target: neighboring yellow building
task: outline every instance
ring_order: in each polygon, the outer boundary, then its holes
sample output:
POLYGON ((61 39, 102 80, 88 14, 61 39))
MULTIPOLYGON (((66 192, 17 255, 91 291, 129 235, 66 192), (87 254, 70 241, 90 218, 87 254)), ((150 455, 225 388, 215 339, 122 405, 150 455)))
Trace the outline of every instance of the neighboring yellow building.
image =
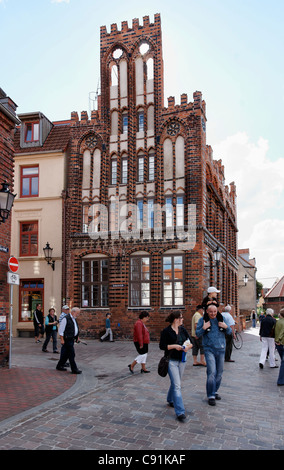
POLYGON ((13 336, 33 335, 33 313, 38 303, 42 304, 42 311, 46 317, 49 307, 54 307, 60 316, 62 299, 62 257, 63 203, 64 192, 66 188, 66 170, 70 129, 69 122, 57 123, 51 123, 41 112, 18 115, 22 124, 17 128, 15 136, 15 169, 14 192, 18 194, 14 202, 12 222, 11 253, 19 259, 20 286, 15 291, 13 302, 13 336), (53 250, 54 269, 45 259, 43 249, 48 241, 53 250))

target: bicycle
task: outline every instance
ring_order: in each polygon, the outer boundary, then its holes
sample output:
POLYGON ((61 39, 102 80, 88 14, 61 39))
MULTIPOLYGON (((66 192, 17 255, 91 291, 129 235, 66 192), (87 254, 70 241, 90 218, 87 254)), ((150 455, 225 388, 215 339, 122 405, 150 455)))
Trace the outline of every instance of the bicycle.
POLYGON ((241 349, 241 348, 243 344, 243 339, 241 335, 238 331, 235 331, 235 337, 233 337, 233 346, 237 349, 241 349))

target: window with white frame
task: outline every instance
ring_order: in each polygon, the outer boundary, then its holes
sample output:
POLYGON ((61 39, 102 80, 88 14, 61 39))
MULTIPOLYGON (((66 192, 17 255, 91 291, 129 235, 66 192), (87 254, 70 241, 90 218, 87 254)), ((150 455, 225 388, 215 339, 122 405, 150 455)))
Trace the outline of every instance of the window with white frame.
POLYGON ((143 228, 143 200, 141 199, 139 200, 137 200, 137 228, 138 230, 143 228))
POLYGON ((109 277, 109 262, 107 258, 99 258, 97 259, 88 259, 82 261, 81 288, 82 296, 81 301, 82 307, 96 308, 103 307, 108 307, 109 277))
POLYGON ((111 184, 114 185, 117 183, 117 161, 116 159, 112 159, 111 162, 111 184))
POLYGON ((154 200, 153 198, 149 198, 148 201, 148 207, 147 205, 148 211, 148 228, 154 228, 154 200))
POLYGON ((126 157, 123 157, 121 163, 121 183, 123 184, 127 184, 128 178, 128 161, 126 157))
POLYGON ((155 173, 155 157, 153 153, 151 153, 149 154, 148 163, 148 180, 150 181, 154 181, 155 173))
POLYGON ((150 256, 133 255, 130 259, 130 297, 129 302, 131 307, 146 307, 150 306, 150 256))
POLYGON ((144 180, 144 155, 139 155, 138 158, 138 179, 137 177, 138 182, 143 182, 144 180))
POLYGON ((176 223, 177 227, 183 227, 184 225, 184 197, 182 196, 177 196, 176 213, 176 223))
POLYGON ((173 227, 173 210, 172 201, 172 197, 166 197, 165 204, 165 223, 166 227, 173 227))
POLYGON ((143 132, 144 130, 144 110, 138 110, 137 119, 137 126, 138 132, 143 132))
POLYGON ((122 132, 123 134, 127 134, 128 132, 128 115, 127 113, 123 113, 122 116, 122 132))
POLYGON ((165 307, 171 307, 180 306, 184 305, 184 254, 165 254, 163 257, 162 287, 162 305, 165 307))

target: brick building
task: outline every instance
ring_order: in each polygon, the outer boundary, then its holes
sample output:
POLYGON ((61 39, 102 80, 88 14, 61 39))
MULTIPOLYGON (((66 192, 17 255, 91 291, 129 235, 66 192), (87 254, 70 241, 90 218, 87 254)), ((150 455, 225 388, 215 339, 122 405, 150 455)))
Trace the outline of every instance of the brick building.
POLYGON ((221 288, 220 302, 233 304, 238 313, 237 268, 236 189, 234 183, 226 187, 222 162, 214 160, 211 147, 206 144, 206 106, 199 91, 193 94, 193 101, 189 102, 186 94, 182 94, 180 104, 176 104, 173 97, 168 98, 168 106, 164 107, 162 39, 160 15, 156 14, 152 24, 148 16, 144 17, 142 26, 136 18, 130 28, 125 20, 120 29, 114 23, 109 34, 105 27, 101 27, 100 59, 101 73, 101 93, 98 100, 98 109, 92 112, 90 117, 82 111, 80 120, 76 112, 72 113, 71 143, 65 211, 66 244, 63 262, 63 296, 65 301, 82 308, 80 321, 83 333, 96 337, 104 327, 105 315, 109 310, 112 315, 112 326, 118 337, 132 337, 133 325, 142 309, 149 310, 151 317, 150 328, 152 339, 158 338, 170 309, 178 308, 183 311, 186 326, 190 329, 190 320, 197 304, 201 302, 209 285, 216 285, 221 288), (218 247, 223 256, 217 266, 214 261, 214 252, 218 247))
MULTIPOLYGON (((11 214, 4 222, 0 220, 0 316, 2 317, 0 322, 1 326, 0 333, 0 367, 7 365, 7 361, 9 354, 9 287, 7 283, 8 260, 11 255, 10 251, 11 237, 11 214)), ((17 105, 5 93, 1 88, 0 91, 0 184, 2 189, 2 183, 8 183, 10 191, 13 191, 14 162, 13 155, 13 137, 15 126, 19 121, 16 115, 16 111, 17 105)))

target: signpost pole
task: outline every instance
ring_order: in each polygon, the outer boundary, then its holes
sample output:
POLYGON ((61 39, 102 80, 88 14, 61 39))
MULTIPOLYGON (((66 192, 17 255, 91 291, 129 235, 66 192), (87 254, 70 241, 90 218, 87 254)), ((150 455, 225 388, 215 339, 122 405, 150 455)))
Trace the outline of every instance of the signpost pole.
POLYGON ((14 257, 13 256, 9 258, 8 263, 9 272, 7 274, 7 279, 8 283, 10 286, 10 308, 9 329, 9 369, 11 369, 12 361, 12 334, 13 312, 13 285, 15 284, 19 284, 19 275, 15 273, 17 273, 19 266, 18 260, 14 257))
POLYGON ((13 312, 13 284, 10 284, 10 310, 9 329, 9 337, 10 335, 9 344, 9 369, 11 369, 12 355, 12 330, 13 312))

